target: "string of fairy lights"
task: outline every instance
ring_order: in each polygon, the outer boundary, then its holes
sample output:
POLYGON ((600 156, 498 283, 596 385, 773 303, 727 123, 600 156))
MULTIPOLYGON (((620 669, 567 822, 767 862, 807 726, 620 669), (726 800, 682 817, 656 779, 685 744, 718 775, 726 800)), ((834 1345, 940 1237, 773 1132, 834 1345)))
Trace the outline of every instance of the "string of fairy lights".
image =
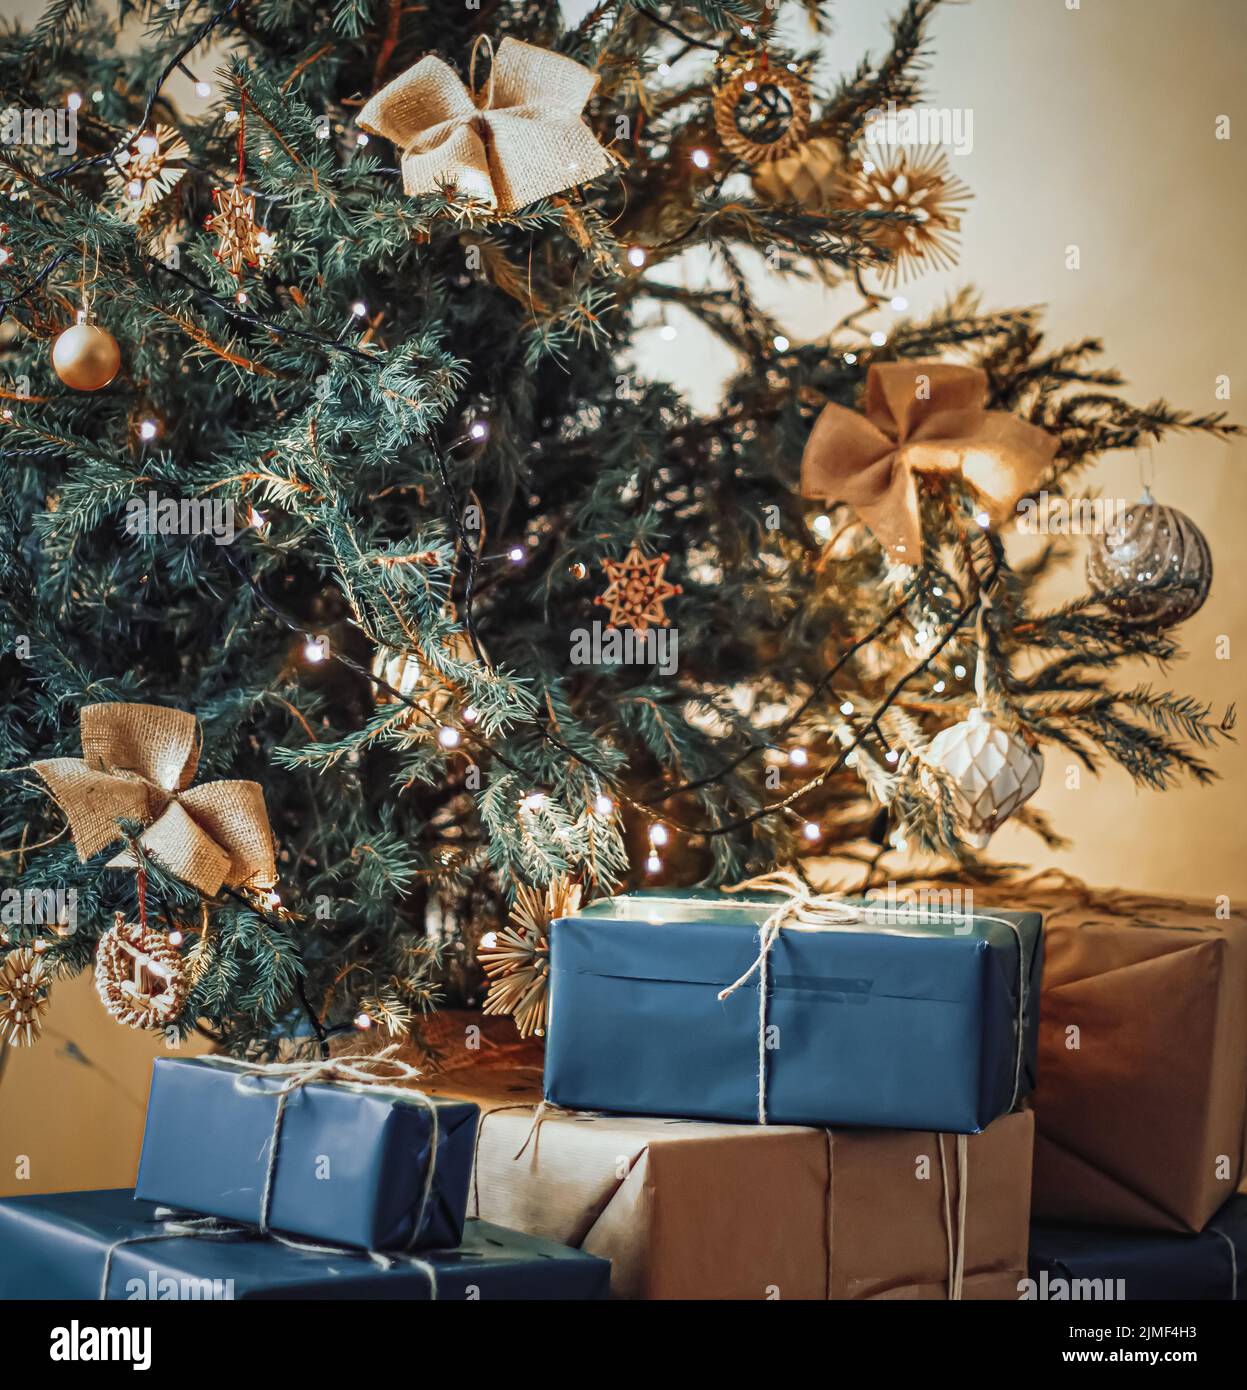
MULTIPOLYGON (((927 650, 865 719, 847 698, 838 698, 832 684, 850 661, 904 615, 919 592, 919 579, 912 580, 877 626, 848 646, 768 739, 751 739, 716 771, 666 787, 646 797, 635 797, 616 785, 595 761, 560 739, 553 728, 535 721, 538 734, 549 744, 593 774, 599 789, 589 798, 594 814, 604 819, 616 813, 616 798, 644 819, 649 850, 644 866, 649 874, 660 874, 672 832, 707 838, 731 834, 772 815, 796 815, 795 806, 847 764, 868 741, 879 745, 886 763, 895 766, 900 754, 888 745, 881 722, 905 689, 931 667, 979 608, 978 590, 993 583, 994 574, 982 581, 939 636, 920 630, 919 641, 927 650), (754 756, 777 753, 798 771, 809 767, 809 751, 799 743, 784 751, 781 742, 823 695, 852 723, 835 758, 784 796, 731 819, 702 825, 684 821, 662 808, 677 797, 720 784, 754 756)), ((429 721, 438 744, 449 756, 466 744, 481 751, 520 776, 523 770, 497 745, 474 728, 477 713, 469 703, 460 709, 457 722, 449 722, 331 645, 326 634, 311 632, 267 596, 248 570, 231 552, 224 553, 269 616, 303 637, 302 656, 311 666, 335 660, 429 721)), ((151 272, 177 280, 203 305, 248 329, 304 342, 328 354, 342 354, 372 371, 381 369, 385 355, 356 345, 347 336, 368 314, 363 301, 354 301, 339 332, 333 337, 251 311, 243 292, 231 299, 188 272, 143 251, 140 260, 151 272)), ((474 599, 479 567, 485 563, 523 564, 528 554, 518 544, 497 555, 481 555, 472 543, 446 462, 461 442, 481 442, 488 432, 486 420, 472 420, 465 439, 443 451, 430 435, 425 439, 446 496, 451 523, 465 560, 463 610, 467 634, 476 658, 491 671, 475 622, 474 599)), ((198 26, 164 68, 146 99, 142 117, 120 142, 30 182, 53 196, 57 185, 81 170, 111 161, 146 131, 162 87, 176 70, 191 78, 201 99, 211 95, 211 85, 201 81, 185 66, 190 53, 233 15, 241 0, 233 0, 198 26)), ((0 301, 0 317, 41 289, 73 252, 58 252, 20 288, 0 301)), ((640 3, 638 11, 686 45, 724 54, 729 48, 689 34, 640 3)), ((547 793, 535 788, 521 796, 520 811, 534 815, 544 807, 547 793)), ((136 429, 141 444, 153 443, 161 429, 156 418, 143 418, 136 429)), ((626 260, 635 270, 644 268, 651 252, 635 245, 626 250, 626 260)), ((688 156, 695 167, 705 170, 713 163, 709 151, 697 146, 688 156)), ((832 536, 828 518, 816 517, 812 528, 816 539, 824 543, 832 536)), ((262 541, 268 528, 265 517, 252 507, 250 518, 255 536, 262 541)), ((822 836, 817 821, 803 820, 800 833, 812 844, 822 836)), ((870 334, 872 347, 884 346, 888 336, 880 331, 870 334)), ((788 338, 777 334, 772 345, 781 353, 789 348, 788 338)), ((854 365, 858 354, 845 352, 843 362, 854 365)), ((891 307, 902 308, 903 300, 894 296, 891 307)), ((240 123, 241 109, 227 114, 240 123)), ((364 145, 368 137, 360 131, 357 144, 364 145)))

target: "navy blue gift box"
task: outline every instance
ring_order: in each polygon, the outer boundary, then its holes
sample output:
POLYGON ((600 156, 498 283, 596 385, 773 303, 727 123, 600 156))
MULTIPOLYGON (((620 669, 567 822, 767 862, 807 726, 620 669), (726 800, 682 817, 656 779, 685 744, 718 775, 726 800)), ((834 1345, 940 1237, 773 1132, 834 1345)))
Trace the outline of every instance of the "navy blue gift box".
MULTIPOLYGON (((900 910, 829 930, 780 930, 769 955, 763 1056, 765 1115, 774 1124, 861 1126, 976 1134, 1034 1087, 1042 958, 1042 918, 1034 912, 993 912, 990 916, 900 910)), ((712 895, 637 894, 601 900, 553 924, 544 1094, 547 1100, 572 1109, 757 1122, 759 1115, 759 974, 723 1000, 720 993, 747 972, 759 953, 759 929, 777 903, 712 895)))
MULTIPOLYGON (((463 1229, 479 1111, 472 1103, 420 1098, 389 1087, 314 1082, 289 1092, 282 1117, 268 1217, 270 1229, 370 1250, 457 1246, 463 1229), (436 1106, 436 1143, 433 1185, 424 1201, 434 1126, 428 1103, 436 1106), (419 1231, 413 1229, 423 1207, 419 1231)), ((282 1078, 259 1076, 206 1060, 157 1059, 154 1067, 135 1195, 165 1205, 258 1226, 282 1078)))
POLYGON ((1109 1298, 1127 1301, 1156 1300, 1247 1300, 1247 1194, 1231 1198, 1199 1235, 1034 1223, 1031 1227, 1029 1269, 1034 1298, 1109 1298))
POLYGON ((268 1238, 214 1239, 186 1235, 163 1238, 166 1226, 155 1218, 156 1204, 135 1200, 129 1189, 16 1197, 0 1201, 0 1299, 98 1300, 108 1262, 107 1299, 404 1299, 416 1301, 466 1299, 585 1300, 608 1297, 610 1262, 549 1241, 469 1219, 459 1249, 395 1256, 387 1269, 363 1252, 324 1253, 298 1250, 268 1238))

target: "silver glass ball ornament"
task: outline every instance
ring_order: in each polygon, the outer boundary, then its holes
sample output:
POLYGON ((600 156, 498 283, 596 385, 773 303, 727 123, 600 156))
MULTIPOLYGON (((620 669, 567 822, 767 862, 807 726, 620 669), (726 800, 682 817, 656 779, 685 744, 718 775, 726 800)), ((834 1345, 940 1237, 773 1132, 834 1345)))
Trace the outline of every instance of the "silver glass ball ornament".
POLYGON ((1087 561, 1087 577, 1090 588, 1119 616, 1138 626, 1166 628, 1186 620, 1202 606, 1209 592, 1212 575, 1212 558, 1205 538, 1193 521, 1178 509, 1158 504, 1147 489, 1140 501, 1126 510, 1122 519, 1094 539, 1087 561))

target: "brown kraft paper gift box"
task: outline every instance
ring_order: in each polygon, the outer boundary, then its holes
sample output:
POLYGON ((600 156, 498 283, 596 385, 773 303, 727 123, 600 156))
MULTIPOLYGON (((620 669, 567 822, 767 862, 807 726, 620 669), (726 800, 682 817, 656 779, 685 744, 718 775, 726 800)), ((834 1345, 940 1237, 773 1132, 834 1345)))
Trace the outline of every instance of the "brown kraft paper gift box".
POLYGON ((485 1066, 434 1076, 423 1088, 434 1094, 476 1100, 483 1111, 470 1213, 515 1229, 546 1236, 612 1260, 612 1296, 637 1299, 946 1299, 951 1281, 965 1299, 1016 1299, 1026 1268, 1033 1120, 1028 1112, 1003 1117, 979 1135, 964 1137, 959 1170, 958 1136, 904 1131, 810 1129, 577 1113, 546 1109, 535 1124, 541 1093, 539 1067, 518 1070, 485 1066), (964 1240, 958 1239, 964 1194, 964 1240))
POLYGON ((1242 1183, 1247 1122, 1247 922, 1239 912, 1218 917, 1216 904, 1097 891, 1061 874, 1052 873, 992 891, 994 903, 1043 911, 1046 937, 1037 1087, 1032 1099, 1036 1117, 1034 1214, 1038 1219, 1198 1232, 1242 1183))

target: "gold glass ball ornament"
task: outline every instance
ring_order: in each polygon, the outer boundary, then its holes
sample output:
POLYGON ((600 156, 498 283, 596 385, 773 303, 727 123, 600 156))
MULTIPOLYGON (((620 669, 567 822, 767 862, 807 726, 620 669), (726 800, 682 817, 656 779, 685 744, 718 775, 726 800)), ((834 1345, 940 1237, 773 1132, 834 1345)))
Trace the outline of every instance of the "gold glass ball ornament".
POLYGON ((816 137, 801 145, 789 155, 760 165, 753 171, 752 184, 758 195, 775 204, 793 203, 810 213, 826 212, 843 205, 847 185, 845 151, 838 141, 829 137, 816 137))
POLYGON ((985 849, 993 833, 1040 788, 1044 763, 1042 752, 1019 733, 1006 728, 985 706, 975 706, 965 720, 940 731, 923 754, 924 762, 942 772, 951 784, 962 840, 974 849, 985 849))
POLYGON ((117 341, 106 329, 90 322, 80 322, 63 331, 55 340, 52 351, 52 364, 58 376, 67 386, 80 391, 95 391, 108 386, 120 370, 121 356, 117 341))
POLYGON ((1103 598, 1106 605, 1129 623, 1142 627, 1167 628, 1188 619, 1203 605, 1209 593, 1212 576, 1212 558, 1206 539, 1192 520, 1177 509, 1158 504, 1147 489, 1140 501, 1127 509, 1120 521, 1095 538, 1087 562, 1087 580, 1092 591, 1103 598))
MULTIPOLYGON (((376 650, 371 666, 372 674, 386 685, 375 688, 375 702, 378 706, 401 703, 386 686, 406 699, 418 701, 430 715, 440 719, 451 707, 460 695, 450 683, 431 668, 424 667, 416 653, 383 646, 376 650)), ((475 654, 467 632, 459 629, 446 641, 446 650, 453 659, 465 664, 476 662, 475 654)), ((419 714, 410 710, 409 722, 418 722, 419 714)))

